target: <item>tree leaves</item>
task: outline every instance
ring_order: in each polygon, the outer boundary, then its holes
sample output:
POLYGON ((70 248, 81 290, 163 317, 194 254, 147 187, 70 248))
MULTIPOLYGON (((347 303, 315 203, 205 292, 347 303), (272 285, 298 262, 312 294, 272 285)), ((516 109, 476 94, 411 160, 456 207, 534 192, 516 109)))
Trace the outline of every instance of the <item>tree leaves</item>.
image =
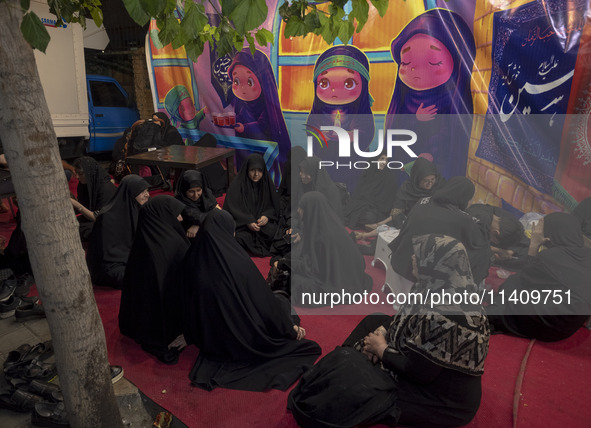
MULTIPOLYGON (((132 19, 141 26, 147 25, 151 17, 155 18, 159 29, 157 35, 152 33, 152 38, 160 47, 170 44, 174 48, 184 46, 188 56, 195 61, 203 51, 205 43, 215 41, 217 53, 221 56, 243 48, 246 42, 253 53, 257 45, 264 46, 274 42, 274 34, 270 31, 260 27, 268 17, 269 10, 265 0, 221 0, 209 3, 219 18, 220 25, 215 26, 210 24, 203 5, 207 0, 188 0, 184 2, 184 10, 180 10, 180 23, 175 13, 178 6, 177 0, 123 0, 126 9, 132 19)), ((368 20, 369 2, 377 9, 380 16, 385 16, 390 0, 334 0, 322 3, 328 5, 327 9, 317 7, 316 3, 310 3, 306 0, 285 0, 279 8, 279 13, 285 24, 284 37, 298 37, 313 33, 321 36, 328 44, 332 44, 338 38, 344 43, 348 43, 355 32, 360 32, 368 20), (351 3, 351 11, 347 13, 344 6, 351 3)), ((51 12, 56 14, 58 23, 65 22, 79 22, 84 25, 86 17, 90 15, 99 27, 102 22, 101 0, 48 0, 51 12)), ((34 48, 45 51, 49 38, 47 31, 37 16, 30 11, 24 15, 21 29, 25 38, 34 48)), ((29 8, 30 0, 20 0, 21 7, 25 12, 29 8)))
POLYGON ((244 34, 262 25, 268 14, 268 8, 265 0, 241 0, 229 16, 229 18, 234 25, 234 27, 239 34, 244 34))
POLYGON ((150 15, 146 13, 140 4, 139 0, 123 0, 124 5, 130 17, 139 25, 143 27, 148 23, 150 19, 150 15))
POLYGON ((33 49, 37 49, 44 53, 50 40, 49 34, 38 16, 33 12, 28 12, 23 17, 21 24, 21 31, 26 41, 31 45, 33 49))
POLYGON ((380 16, 384 16, 388 8, 389 0, 350 0, 351 4, 351 10, 347 15, 345 7, 349 0, 333 0, 328 2, 328 13, 318 9, 315 4, 309 4, 307 0, 291 0, 290 2, 286 1, 279 7, 279 13, 285 23, 285 37, 305 36, 310 33, 321 35, 327 44, 332 44, 338 38, 344 43, 348 43, 355 32, 360 32, 368 20, 369 10, 369 1, 376 7, 380 16))
POLYGON ((377 9, 380 16, 380 17, 384 17, 385 14, 388 8, 389 2, 389 0, 371 0, 371 2, 376 9, 377 9))

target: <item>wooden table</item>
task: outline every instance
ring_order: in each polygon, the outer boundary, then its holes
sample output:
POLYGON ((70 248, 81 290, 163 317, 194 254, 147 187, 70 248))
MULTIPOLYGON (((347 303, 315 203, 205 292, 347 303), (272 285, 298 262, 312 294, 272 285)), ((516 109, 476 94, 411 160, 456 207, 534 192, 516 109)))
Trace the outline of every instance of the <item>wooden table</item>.
MULTIPOLYGON (((127 157, 127 161, 131 164, 173 168, 177 170, 198 169, 225 160, 226 164, 227 177, 229 185, 234 177, 234 164, 233 157, 236 149, 230 148, 207 147, 189 146, 173 145, 127 157)), ((177 181, 180 176, 175 170, 175 177, 177 181)))

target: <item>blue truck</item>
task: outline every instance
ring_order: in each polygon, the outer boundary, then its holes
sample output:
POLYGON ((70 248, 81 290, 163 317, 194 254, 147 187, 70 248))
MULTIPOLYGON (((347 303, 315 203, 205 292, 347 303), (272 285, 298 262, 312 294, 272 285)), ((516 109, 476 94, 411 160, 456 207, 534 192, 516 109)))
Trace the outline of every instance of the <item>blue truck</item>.
MULTIPOLYGON (((62 158, 67 159, 79 156, 85 153, 91 153, 111 151, 115 141, 123 135, 124 130, 132 125, 139 117, 139 113, 127 93, 113 77, 86 74, 84 56, 84 33, 79 24, 57 26, 55 16, 49 12, 49 8, 46 2, 41 0, 32 0, 30 8, 39 16, 49 32, 51 39, 45 54, 35 50, 36 63, 47 103, 50 111, 62 158)), ((92 25, 92 20, 87 20, 88 25, 92 25)))

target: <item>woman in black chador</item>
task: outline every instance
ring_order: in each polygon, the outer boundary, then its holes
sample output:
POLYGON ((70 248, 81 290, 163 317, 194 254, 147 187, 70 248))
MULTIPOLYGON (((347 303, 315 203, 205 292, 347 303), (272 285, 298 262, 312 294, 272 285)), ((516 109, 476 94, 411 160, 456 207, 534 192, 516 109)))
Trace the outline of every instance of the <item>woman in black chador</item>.
POLYGON ((392 250, 391 265, 395 271, 409 280, 413 281, 411 260, 412 252, 412 238, 417 235, 426 234, 445 234, 459 240, 464 246, 468 255, 474 279, 478 284, 487 277, 492 255, 489 238, 482 231, 475 220, 464 211, 474 194, 475 188, 473 183, 466 177, 453 177, 428 200, 424 199, 414 206, 409 215, 398 236, 388 246, 392 250))
POLYGON ((362 228, 369 224, 373 224, 387 217, 392 207, 396 194, 397 186, 397 176, 396 171, 387 167, 388 159, 386 154, 382 153, 377 159, 378 165, 371 164, 371 167, 364 171, 348 203, 344 208, 345 224, 353 229, 362 228))
POLYGON ((495 331, 550 342, 561 340, 570 337, 585 323, 591 313, 591 249, 585 247, 579 221, 572 214, 562 213, 550 213, 533 229, 528 254, 528 261, 521 271, 507 279, 500 288, 505 297, 504 305, 497 303, 486 308, 495 331), (518 305, 507 299, 517 296, 518 305), (547 248, 538 253, 542 244, 547 248), (529 302, 525 301, 524 295, 529 296, 529 302), (535 302, 536 295, 539 301, 535 302))
POLYGON ((194 238, 201 224, 209 211, 217 207, 217 201, 208 185, 205 177, 200 171, 194 170, 185 170, 178 181, 175 198, 184 203, 185 207, 182 213, 183 220, 182 224, 189 238, 194 238))
POLYGON ((332 180, 326 170, 320 167, 320 158, 313 156, 304 159, 299 165, 299 170, 295 170, 299 173, 299 179, 293 179, 292 198, 291 197, 292 211, 296 210, 301 199, 306 192, 317 191, 323 194, 328 201, 329 205, 337 215, 343 224, 343 219, 344 221, 340 190, 332 180))
POLYGON ((244 249, 254 256, 264 257, 270 255, 270 248, 278 226, 279 212, 279 198, 272 180, 266 168, 263 157, 258 154, 251 154, 243 165, 238 174, 229 187, 224 203, 223 209, 229 212, 236 222, 236 239, 244 249))
POLYGON ((110 200, 115 193, 117 188, 112 182, 105 169, 100 166, 95 159, 85 156, 75 159, 73 164, 79 183, 77 187, 77 200, 72 200, 73 205, 76 210, 82 214, 79 218, 80 226, 80 234, 82 241, 88 241, 97 214, 110 200))
POLYGON ((291 288, 293 297, 298 304, 309 302, 302 301, 302 293, 314 293, 318 295, 325 292, 335 292, 339 293, 343 290, 349 293, 371 291, 373 284, 371 277, 365 273, 365 260, 355 244, 348 234, 341 221, 330 207, 324 195, 316 191, 306 193, 301 199, 298 207, 302 234, 302 242, 292 250, 292 279, 291 288))
MULTIPOLYGON (((391 426, 447 427, 467 425, 473 418, 479 408, 481 397, 481 377, 489 345, 490 328, 482 306, 463 303, 431 307, 411 302, 402 306, 398 314, 393 318, 383 315, 367 316, 355 329, 343 345, 327 355, 305 374, 288 398, 288 407, 301 427, 351 427, 359 425, 385 424, 391 426)), ((431 293, 465 294, 478 292, 471 273, 466 251, 460 242, 448 236, 438 235, 421 235, 413 239, 416 282, 411 290, 426 301, 431 293)))
POLYGON ((300 318, 290 316, 290 304, 285 296, 273 294, 256 266, 244 250, 233 237, 235 226, 230 214, 221 210, 212 210, 203 223, 202 228, 186 255, 183 273, 182 298, 184 305, 184 333, 187 343, 196 345, 201 350, 190 375, 191 382, 200 387, 211 391, 218 386, 234 389, 256 391, 271 389, 286 390, 308 368, 312 365, 321 352, 320 348, 315 342, 304 340, 305 330, 298 326, 300 318))
POLYGON ((144 350, 154 355, 161 361, 168 364, 175 364, 178 360, 179 349, 167 347, 181 332, 181 314, 179 308, 180 297, 179 292, 180 273, 184 256, 189 244, 180 222, 184 204, 170 196, 156 196, 147 202, 140 211, 137 230, 125 272, 119 316, 119 325, 121 333, 132 338, 141 345, 144 350))
POLYGON ((121 183, 111 201, 99 212, 91 234, 86 258, 92 281, 94 285, 107 286, 121 288, 127 262, 132 245, 138 221, 139 208, 149 199, 148 184, 143 178, 136 175, 128 175, 122 179, 121 183))

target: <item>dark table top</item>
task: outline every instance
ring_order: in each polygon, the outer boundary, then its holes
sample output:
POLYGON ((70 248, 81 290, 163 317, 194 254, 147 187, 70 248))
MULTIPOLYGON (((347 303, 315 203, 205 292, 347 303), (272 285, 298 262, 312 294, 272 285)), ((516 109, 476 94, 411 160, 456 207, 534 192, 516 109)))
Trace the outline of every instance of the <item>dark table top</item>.
POLYGON ((177 145, 173 145, 127 157, 129 164, 154 165, 186 169, 199 169, 233 156, 235 151, 233 148, 185 146, 177 145))

